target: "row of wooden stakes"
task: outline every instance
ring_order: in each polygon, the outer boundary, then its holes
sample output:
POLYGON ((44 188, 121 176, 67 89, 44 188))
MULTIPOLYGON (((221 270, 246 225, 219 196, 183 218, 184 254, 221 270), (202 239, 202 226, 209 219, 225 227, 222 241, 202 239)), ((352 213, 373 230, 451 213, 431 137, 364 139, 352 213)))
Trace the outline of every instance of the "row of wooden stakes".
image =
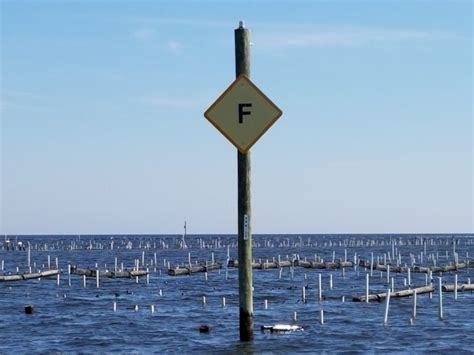
POLYGON ((97 277, 97 273, 99 273, 99 277, 116 278, 129 278, 146 276, 149 272, 146 270, 130 270, 116 271, 110 270, 102 271, 94 269, 87 269, 79 268, 75 266, 71 266, 70 273, 82 276, 90 277, 94 278, 97 277))
MULTIPOLYGON (((95 278, 97 277, 97 272, 99 273, 99 277, 116 278, 130 278, 146 276, 149 272, 145 270, 135 270, 113 271, 102 271, 90 269, 84 269, 71 266, 70 271, 71 274, 95 278)), ((61 270, 57 269, 46 270, 46 271, 18 274, 4 275, 0 275, 0 282, 7 282, 27 280, 51 277, 61 275, 61 270)))
MULTIPOLYGON (((341 268, 352 267, 353 263, 350 261, 319 262, 317 261, 309 261, 298 259, 292 261, 288 260, 280 261, 252 262, 252 269, 276 269, 293 266, 294 267, 312 268, 319 269, 337 269, 341 268)), ((228 267, 238 268, 238 260, 234 259, 228 261, 228 267)))
POLYGON ((53 270, 48 270, 40 272, 36 272, 20 274, 4 275, 0 275, 0 282, 5 282, 18 281, 34 279, 49 277, 60 275, 61 271, 57 269, 51 269, 53 270))
MULTIPOLYGON (((351 261, 344 261, 326 262, 308 261, 296 259, 292 261, 288 260, 278 261, 252 262, 252 269, 277 269, 291 267, 315 268, 316 269, 336 269, 354 266, 351 261)), ((212 264, 202 265, 190 267, 177 267, 168 269, 168 275, 172 276, 189 275, 194 273, 205 272, 222 268, 220 263, 214 263, 212 264)), ((233 268, 238 268, 238 260, 234 259, 228 260, 227 266, 233 268)))
POLYGON ((222 267, 221 264, 217 263, 212 263, 214 264, 201 265, 189 267, 178 267, 170 269, 168 269, 168 275, 171 276, 190 275, 194 273, 205 272, 207 272, 213 270, 219 269, 222 267))
MULTIPOLYGON (((376 270, 385 272, 389 269, 390 272, 397 273, 403 273, 408 272, 409 268, 411 272, 418 273, 427 273, 431 272, 433 273, 457 271, 458 270, 470 267, 474 267, 474 263, 468 261, 464 261, 466 262, 457 263, 450 265, 428 267, 420 266, 414 266, 410 267, 404 266, 399 266, 388 264, 378 264, 374 263, 372 266, 373 270, 376 270)), ((369 260, 359 259, 359 266, 366 267, 364 268, 371 269, 371 264, 369 260)))
MULTIPOLYGON (((390 297, 407 297, 412 296, 416 293, 418 295, 427 293, 431 293, 435 291, 434 286, 430 285, 420 287, 412 288, 403 290, 390 292, 390 297)), ((383 292, 381 293, 371 294, 367 297, 369 301, 380 301, 384 300, 387 296, 387 292, 383 292)), ((457 284, 457 292, 474 291, 474 284, 457 284)), ((447 284, 442 286, 442 292, 455 292, 455 284, 447 284)), ((366 295, 362 296, 353 297, 353 302, 366 302, 366 295)))

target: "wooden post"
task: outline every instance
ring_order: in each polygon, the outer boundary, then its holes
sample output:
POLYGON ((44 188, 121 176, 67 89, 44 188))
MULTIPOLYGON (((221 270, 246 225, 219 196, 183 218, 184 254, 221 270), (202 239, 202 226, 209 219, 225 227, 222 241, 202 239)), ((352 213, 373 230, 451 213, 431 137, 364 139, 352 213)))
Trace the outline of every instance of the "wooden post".
MULTIPOLYGON (((251 221, 251 158, 250 152, 244 153, 238 152, 238 240, 239 282, 239 319, 240 341, 249 341, 253 339, 253 307, 252 276, 252 244, 251 221)), ((244 27, 243 21, 240 21, 239 28, 234 30, 235 40, 235 53, 236 77, 243 74, 250 78, 250 31, 244 27)))
POLYGON ((413 306, 412 315, 413 321, 416 317, 417 305, 417 292, 415 288, 413 295, 413 306))
POLYGON ((366 277, 366 303, 369 303, 369 275, 367 272, 366 277))
POLYGON ((384 325, 387 326, 388 322, 389 303, 390 301, 390 287, 387 291, 386 301, 385 305, 384 320, 384 325))
POLYGON ((442 291, 442 279, 443 278, 439 277, 439 281, 438 285, 439 289, 439 319, 442 320, 443 320, 444 316, 443 315, 443 308, 442 291))
POLYGON ((458 290, 458 276, 456 273, 454 276, 454 299, 457 300, 458 296, 457 294, 458 290))

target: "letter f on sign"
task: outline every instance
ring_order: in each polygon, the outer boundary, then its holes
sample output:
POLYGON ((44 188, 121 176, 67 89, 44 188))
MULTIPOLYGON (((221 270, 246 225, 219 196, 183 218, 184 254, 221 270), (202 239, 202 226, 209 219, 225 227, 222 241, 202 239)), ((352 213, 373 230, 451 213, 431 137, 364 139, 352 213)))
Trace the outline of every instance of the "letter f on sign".
POLYGON ((251 111, 244 111, 244 108, 247 107, 252 107, 252 104, 250 103, 241 103, 243 104, 238 104, 239 110, 239 124, 242 124, 243 122, 243 116, 246 115, 250 115, 251 113, 251 111))

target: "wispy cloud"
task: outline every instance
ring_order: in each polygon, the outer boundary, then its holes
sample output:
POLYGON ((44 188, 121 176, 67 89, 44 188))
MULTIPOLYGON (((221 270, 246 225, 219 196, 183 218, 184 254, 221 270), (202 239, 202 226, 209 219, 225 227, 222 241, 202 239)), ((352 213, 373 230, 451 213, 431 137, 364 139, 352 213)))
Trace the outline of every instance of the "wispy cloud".
POLYGON ((436 31, 426 31, 405 29, 365 28, 344 28, 322 29, 309 28, 304 31, 300 29, 285 31, 273 31, 269 32, 261 31, 256 33, 253 40, 256 46, 269 49, 290 48, 324 47, 331 46, 339 47, 387 44, 410 42, 421 42, 441 40, 448 40, 461 39, 462 37, 453 34, 436 31))
POLYGON ((174 54, 181 54, 183 49, 183 44, 175 40, 167 40, 165 44, 165 48, 170 52, 174 54))
POLYGON ((153 29, 147 28, 141 28, 132 32, 130 36, 135 40, 140 42, 144 42, 149 40, 152 39, 155 32, 153 29))

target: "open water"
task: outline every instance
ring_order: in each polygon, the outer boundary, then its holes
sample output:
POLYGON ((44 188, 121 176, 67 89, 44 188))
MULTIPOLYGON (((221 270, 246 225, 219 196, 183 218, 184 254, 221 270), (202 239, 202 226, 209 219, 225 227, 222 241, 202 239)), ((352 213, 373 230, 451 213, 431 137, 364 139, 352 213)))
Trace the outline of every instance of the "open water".
MULTIPOLYGON (((364 295, 366 270, 362 267, 337 270, 294 268, 293 277, 289 268, 283 269, 281 280, 278 269, 254 271, 254 308, 255 340, 249 343, 238 342, 238 277, 236 269, 221 270, 209 272, 207 282, 203 273, 174 277, 167 275, 165 264, 175 265, 187 263, 189 252, 193 262, 210 262, 213 254, 216 261, 225 265, 229 249, 231 259, 237 257, 236 236, 187 236, 188 249, 180 249, 181 236, 11 236, 0 239, 0 260, 4 260, 4 273, 16 273, 17 265, 22 273, 28 268, 27 250, 7 250, 5 240, 10 239, 10 245, 31 244, 31 264, 34 270, 47 269, 48 254, 53 268, 57 257, 63 271, 59 287, 55 277, 47 279, 0 283, 0 353, 58 352, 99 353, 109 352, 144 353, 182 352, 187 353, 266 353, 308 352, 323 353, 411 353, 415 352, 456 353, 474 353, 474 293, 460 292, 456 301, 453 293, 444 293, 444 319, 440 320, 438 314, 438 293, 418 295, 417 318, 411 326, 412 298, 391 298, 388 325, 383 325, 385 303, 352 303, 352 296, 364 295), (127 268, 132 269, 136 259, 142 260, 144 251, 145 266, 150 267, 150 283, 146 285, 146 279, 101 279, 100 288, 96 288, 95 279, 88 279, 84 289, 82 277, 71 275, 71 286, 68 285, 67 264, 95 269, 96 262, 101 270, 114 269, 115 258, 127 268), (262 332, 259 327, 278 323, 302 325, 305 331, 283 334, 262 332), (322 273, 324 301, 318 301, 318 273, 322 273), (201 333, 197 330, 202 323, 211 326, 210 334, 201 333), (26 304, 34 304, 34 313, 30 315, 23 313, 26 304), (325 324, 319 324, 319 312, 323 308, 325 324), (302 287, 306 287, 306 303, 301 301, 302 287), (329 290, 329 274, 333 274, 333 289, 329 290), (221 306, 221 298, 226 297, 226 307, 221 306), (157 260, 156 273, 153 264, 155 252, 157 260), (294 311, 298 314, 296 322, 291 319, 294 311), (202 295, 206 295, 207 305, 202 304, 202 295), (150 305, 155 305, 155 314, 150 313, 150 305), (118 311, 113 311, 112 305, 115 300, 118 311), (268 309, 264 309, 264 299, 268 300, 268 309)), ((444 265, 452 262, 455 251, 460 261, 474 259, 474 235, 255 235, 253 254, 256 259, 291 258, 297 255, 312 261, 316 257, 353 260, 355 252, 363 259, 370 259, 370 252, 381 260, 400 255, 402 264, 420 263, 420 253, 425 265, 444 265)), ((387 290, 386 274, 375 270, 369 286, 373 292, 387 290)), ((474 275, 473 267, 457 271, 459 283, 467 283, 474 275)), ((421 286, 426 283, 425 274, 412 273, 412 285, 421 286)), ((394 274, 396 290, 403 289, 405 274, 394 274)), ((453 283, 454 272, 442 275, 443 283, 453 283)), ((437 287, 438 275, 433 275, 433 284, 437 287)))

